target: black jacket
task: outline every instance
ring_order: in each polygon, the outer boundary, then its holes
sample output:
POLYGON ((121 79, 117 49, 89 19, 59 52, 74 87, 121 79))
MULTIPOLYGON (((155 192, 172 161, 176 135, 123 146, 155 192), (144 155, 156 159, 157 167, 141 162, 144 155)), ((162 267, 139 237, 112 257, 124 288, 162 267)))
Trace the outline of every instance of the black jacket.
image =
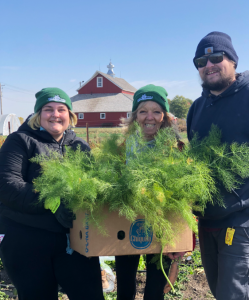
MULTIPOLYGON (((189 111, 187 118, 187 131, 189 141, 193 137, 193 133, 198 132, 198 137, 203 138, 208 135, 210 129, 212 124, 217 125, 222 131, 222 141, 230 144, 234 142, 243 143, 249 143, 249 70, 243 73, 237 75, 237 79, 230 87, 221 94, 217 96, 213 95, 207 90, 203 90, 201 97, 194 101, 189 111)), ((222 188, 221 191, 226 208, 209 204, 206 209, 204 216, 200 216, 200 222, 202 226, 211 227, 219 227, 236 226, 249 227, 249 179, 246 179, 244 185, 237 191, 238 197, 233 193, 228 192, 222 188)))
POLYGON ((47 131, 32 130, 26 122, 19 127, 18 131, 9 135, 0 150, 0 216, 5 217, 22 224, 55 232, 66 232, 67 230, 60 225, 50 210, 45 210, 42 203, 38 201, 38 193, 33 192, 33 179, 39 176, 40 169, 40 165, 30 162, 30 158, 34 157, 36 154, 47 153, 48 149, 58 151, 63 154, 66 146, 76 149, 80 144, 82 151, 89 151, 90 149, 87 143, 76 136, 74 132, 70 130, 66 130, 63 140, 59 144, 47 131))

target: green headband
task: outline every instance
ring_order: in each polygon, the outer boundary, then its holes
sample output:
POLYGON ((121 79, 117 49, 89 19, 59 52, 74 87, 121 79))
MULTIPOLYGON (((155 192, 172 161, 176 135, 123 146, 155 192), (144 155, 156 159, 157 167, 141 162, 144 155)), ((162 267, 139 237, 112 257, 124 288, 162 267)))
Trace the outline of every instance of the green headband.
POLYGON ((134 99, 133 103, 132 112, 134 112, 137 108, 140 103, 146 101, 153 101, 158 103, 165 111, 169 112, 169 106, 167 98, 167 94, 166 90, 162 87, 153 85, 152 83, 141 88, 135 92, 133 99, 134 99))
POLYGON ((67 105, 67 108, 68 106, 69 110, 72 110, 72 105, 70 97, 63 91, 61 89, 57 88, 45 88, 35 94, 36 100, 35 106, 34 108, 34 112, 37 113, 42 107, 48 103, 53 102, 61 103, 67 105))

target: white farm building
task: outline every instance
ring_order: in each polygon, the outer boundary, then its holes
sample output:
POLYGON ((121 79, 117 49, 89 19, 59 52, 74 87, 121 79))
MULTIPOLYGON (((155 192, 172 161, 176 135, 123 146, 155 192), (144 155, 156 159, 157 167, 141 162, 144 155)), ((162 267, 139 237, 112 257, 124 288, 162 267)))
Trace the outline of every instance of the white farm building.
POLYGON ((17 130, 21 124, 19 119, 16 115, 11 113, 12 114, 1 115, 0 118, 0 135, 2 135, 6 136, 15 131, 17 131, 17 130))

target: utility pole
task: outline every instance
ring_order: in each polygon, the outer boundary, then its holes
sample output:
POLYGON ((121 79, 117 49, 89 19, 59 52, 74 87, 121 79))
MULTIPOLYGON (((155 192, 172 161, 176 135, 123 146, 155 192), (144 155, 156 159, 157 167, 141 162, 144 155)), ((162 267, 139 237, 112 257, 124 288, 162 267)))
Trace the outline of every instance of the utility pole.
POLYGON ((2 91, 1 82, 0 85, 0 95, 1 109, 1 116, 2 114, 2 91))
POLYGON ((0 97, 1 111, 1 115, 3 115, 2 106, 2 86, 3 86, 5 85, 1 85, 1 82, 0 84, 0 97))

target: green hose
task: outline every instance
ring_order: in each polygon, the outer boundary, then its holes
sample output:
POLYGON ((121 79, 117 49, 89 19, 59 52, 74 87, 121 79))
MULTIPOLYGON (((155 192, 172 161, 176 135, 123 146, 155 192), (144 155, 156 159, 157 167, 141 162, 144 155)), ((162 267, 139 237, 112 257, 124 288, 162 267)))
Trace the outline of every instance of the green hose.
POLYGON ((171 288, 173 293, 175 293, 175 290, 170 281, 164 270, 162 261, 163 251, 164 247, 162 247, 160 257, 160 263, 161 269, 165 277, 171 288))

